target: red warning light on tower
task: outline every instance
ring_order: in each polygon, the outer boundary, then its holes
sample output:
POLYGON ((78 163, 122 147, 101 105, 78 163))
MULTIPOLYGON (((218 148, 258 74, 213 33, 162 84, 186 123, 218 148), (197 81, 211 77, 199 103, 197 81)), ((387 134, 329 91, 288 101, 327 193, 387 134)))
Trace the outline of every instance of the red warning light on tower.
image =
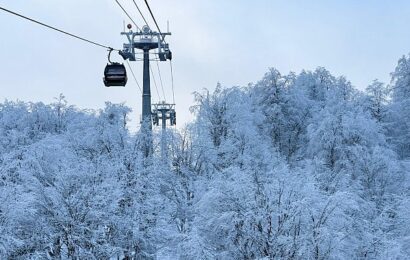
POLYGON ((127 26, 128 29, 131 29, 132 27, 131 23, 130 25, 129 23, 127 26))

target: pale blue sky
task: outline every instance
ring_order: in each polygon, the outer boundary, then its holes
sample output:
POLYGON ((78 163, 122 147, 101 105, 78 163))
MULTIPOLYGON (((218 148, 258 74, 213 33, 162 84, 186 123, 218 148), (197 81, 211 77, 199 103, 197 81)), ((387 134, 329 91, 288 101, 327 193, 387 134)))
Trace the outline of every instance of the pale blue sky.
MULTIPOLYGON (((283 74, 292 71, 299 72, 303 69, 314 69, 319 66, 325 67, 335 75, 345 75, 357 88, 364 89, 375 77, 387 83, 399 57, 410 52, 410 1, 344 0, 299 1, 237 0, 174 0, 170 1, 150 0, 152 8, 161 26, 166 30, 166 20, 170 21, 172 36, 168 38, 174 57, 175 89, 179 126, 191 118, 188 108, 193 104, 192 92, 206 88, 213 89, 218 81, 226 86, 241 85, 258 81, 269 67, 277 67, 283 74)), ((101 108, 105 101, 124 102, 134 109, 132 127, 137 125, 141 108, 141 94, 131 77, 126 88, 104 88, 102 81, 102 75, 106 60, 106 51, 1 12, 0 17, 0 56, 2 60, 0 67, 1 85, 0 99, 50 102, 62 92, 70 103, 82 108, 101 108)), ((123 21, 129 22, 113 0, 88 0, 74 1, 52 0, 0 0, 0 6, 5 7, 71 32, 120 49, 125 39, 119 34, 123 27, 123 21)), ((172 100, 168 63, 160 65, 168 100, 172 100)), ((120 0, 139 24, 143 24, 131 0, 120 0)), ((142 62, 134 62, 133 67, 141 84, 142 62)), ((136 1, 149 18, 142 0, 136 1)), ((152 85, 153 102, 158 100, 156 92, 152 85)), ((156 73, 156 63, 153 68, 156 73)))

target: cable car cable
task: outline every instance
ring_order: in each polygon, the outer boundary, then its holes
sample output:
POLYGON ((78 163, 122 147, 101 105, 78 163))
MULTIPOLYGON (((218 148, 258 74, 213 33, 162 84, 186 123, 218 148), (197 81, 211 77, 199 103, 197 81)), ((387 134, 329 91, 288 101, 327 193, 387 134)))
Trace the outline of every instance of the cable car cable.
POLYGON ((141 93, 142 93, 142 90, 133 71, 131 65, 130 65, 128 60, 126 60, 126 62, 128 66, 128 68, 129 68, 134 79, 141 93))
POLYGON ((137 29, 141 31, 140 27, 139 27, 128 13, 118 1, 119 0, 115 0, 116 2, 123 11, 133 23, 136 27, 137 29))
POLYGON ((159 32, 162 37, 162 39, 165 43, 165 36, 163 35, 162 34, 157 22, 149 5, 147 1, 148 0, 144 0, 147 7, 151 15, 152 19, 153 19, 156 26, 159 32))
POLYGON ((165 100, 166 102, 166 100, 165 96, 166 97, 163 84, 161 73, 158 60, 156 62, 159 76, 160 80, 160 82, 163 94, 165 100))
POLYGON ((154 74, 153 73, 152 68, 150 65, 150 70, 152 78, 154 82, 154 86, 155 86, 158 98, 158 102, 159 102, 161 98, 159 93, 157 85, 154 74))
POLYGON ((170 64, 171 78, 172 93, 173 97, 173 102, 175 105, 175 100, 174 85, 174 80, 173 71, 172 60, 170 60, 170 64))
POLYGON ((18 13, 12 11, 2 7, 0 7, 0 10, 2 10, 9 13, 14 15, 32 22, 48 28, 67 35, 72 37, 89 43, 106 49, 119 51, 119 50, 93 41, 87 39, 73 34, 62 30, 55 27, 51 26, 39 21, 33 19, 18 13))
POLYGON ((148 26, 148 23, 141 11, 136 2, 134 1, 136 0, 133 0, 134 4, 136 7, 138 11, 142 17, 146 25, 148 26))

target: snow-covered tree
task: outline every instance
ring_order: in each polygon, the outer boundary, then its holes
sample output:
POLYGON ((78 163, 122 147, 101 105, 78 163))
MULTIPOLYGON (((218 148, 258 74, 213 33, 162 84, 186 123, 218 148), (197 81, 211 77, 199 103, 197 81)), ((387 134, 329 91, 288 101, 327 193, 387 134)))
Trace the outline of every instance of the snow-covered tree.
POLYGON ((356 90, 345 77, 336 77, 324 68, 285 75, 271 68, 259 82, 243 87, 224 87, 219 83, 215 90, 195 93, 195 103, 192 109, 196 119, 181 130, 167 130, 167 159, 161 158, 160 148, 161 135, 157 130, 131 133, 128 128, 129 107, 107 102, 101 110, 82 110, 69 105, 62 94, 51 104, 6 101, 0 104, 0 259, 307 259, 406 259, 409 253, 409 173, 410 165, 408 161, 410 80, 409 58, 403 56, 393 74, 392 92, 382 83, 375 81, 363 92, 356 90))
POLYGON ((379 122, 384 122, 386 117, 387 109, 388 101, 389 103, 390 90, 385 84, 377 80, 375 80, 366 88, 366 92, 368 96, 368 102, 367 106, 370 111, 372 116, 379 122))
POLYGON ((388 130, 391 142, 394 146, 399 156, 403 158, 410 158, 410 83, 410 57, 404 56, 398 61, 395 71, 392 74, 392 101, 390 109, 390 114, 388 130))

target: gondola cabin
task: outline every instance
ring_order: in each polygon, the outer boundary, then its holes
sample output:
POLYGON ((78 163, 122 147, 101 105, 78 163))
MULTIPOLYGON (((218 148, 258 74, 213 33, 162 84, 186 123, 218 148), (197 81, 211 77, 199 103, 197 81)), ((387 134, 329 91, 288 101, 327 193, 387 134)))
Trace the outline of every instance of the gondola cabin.
POLYGON ((120 86, 125 86, 127 82, 127 75, 126 70, 124 65, 119 63, 110 63, 112 64, 107 64, 104 71, 104 79, 103 79, 105 87, 120 86))

